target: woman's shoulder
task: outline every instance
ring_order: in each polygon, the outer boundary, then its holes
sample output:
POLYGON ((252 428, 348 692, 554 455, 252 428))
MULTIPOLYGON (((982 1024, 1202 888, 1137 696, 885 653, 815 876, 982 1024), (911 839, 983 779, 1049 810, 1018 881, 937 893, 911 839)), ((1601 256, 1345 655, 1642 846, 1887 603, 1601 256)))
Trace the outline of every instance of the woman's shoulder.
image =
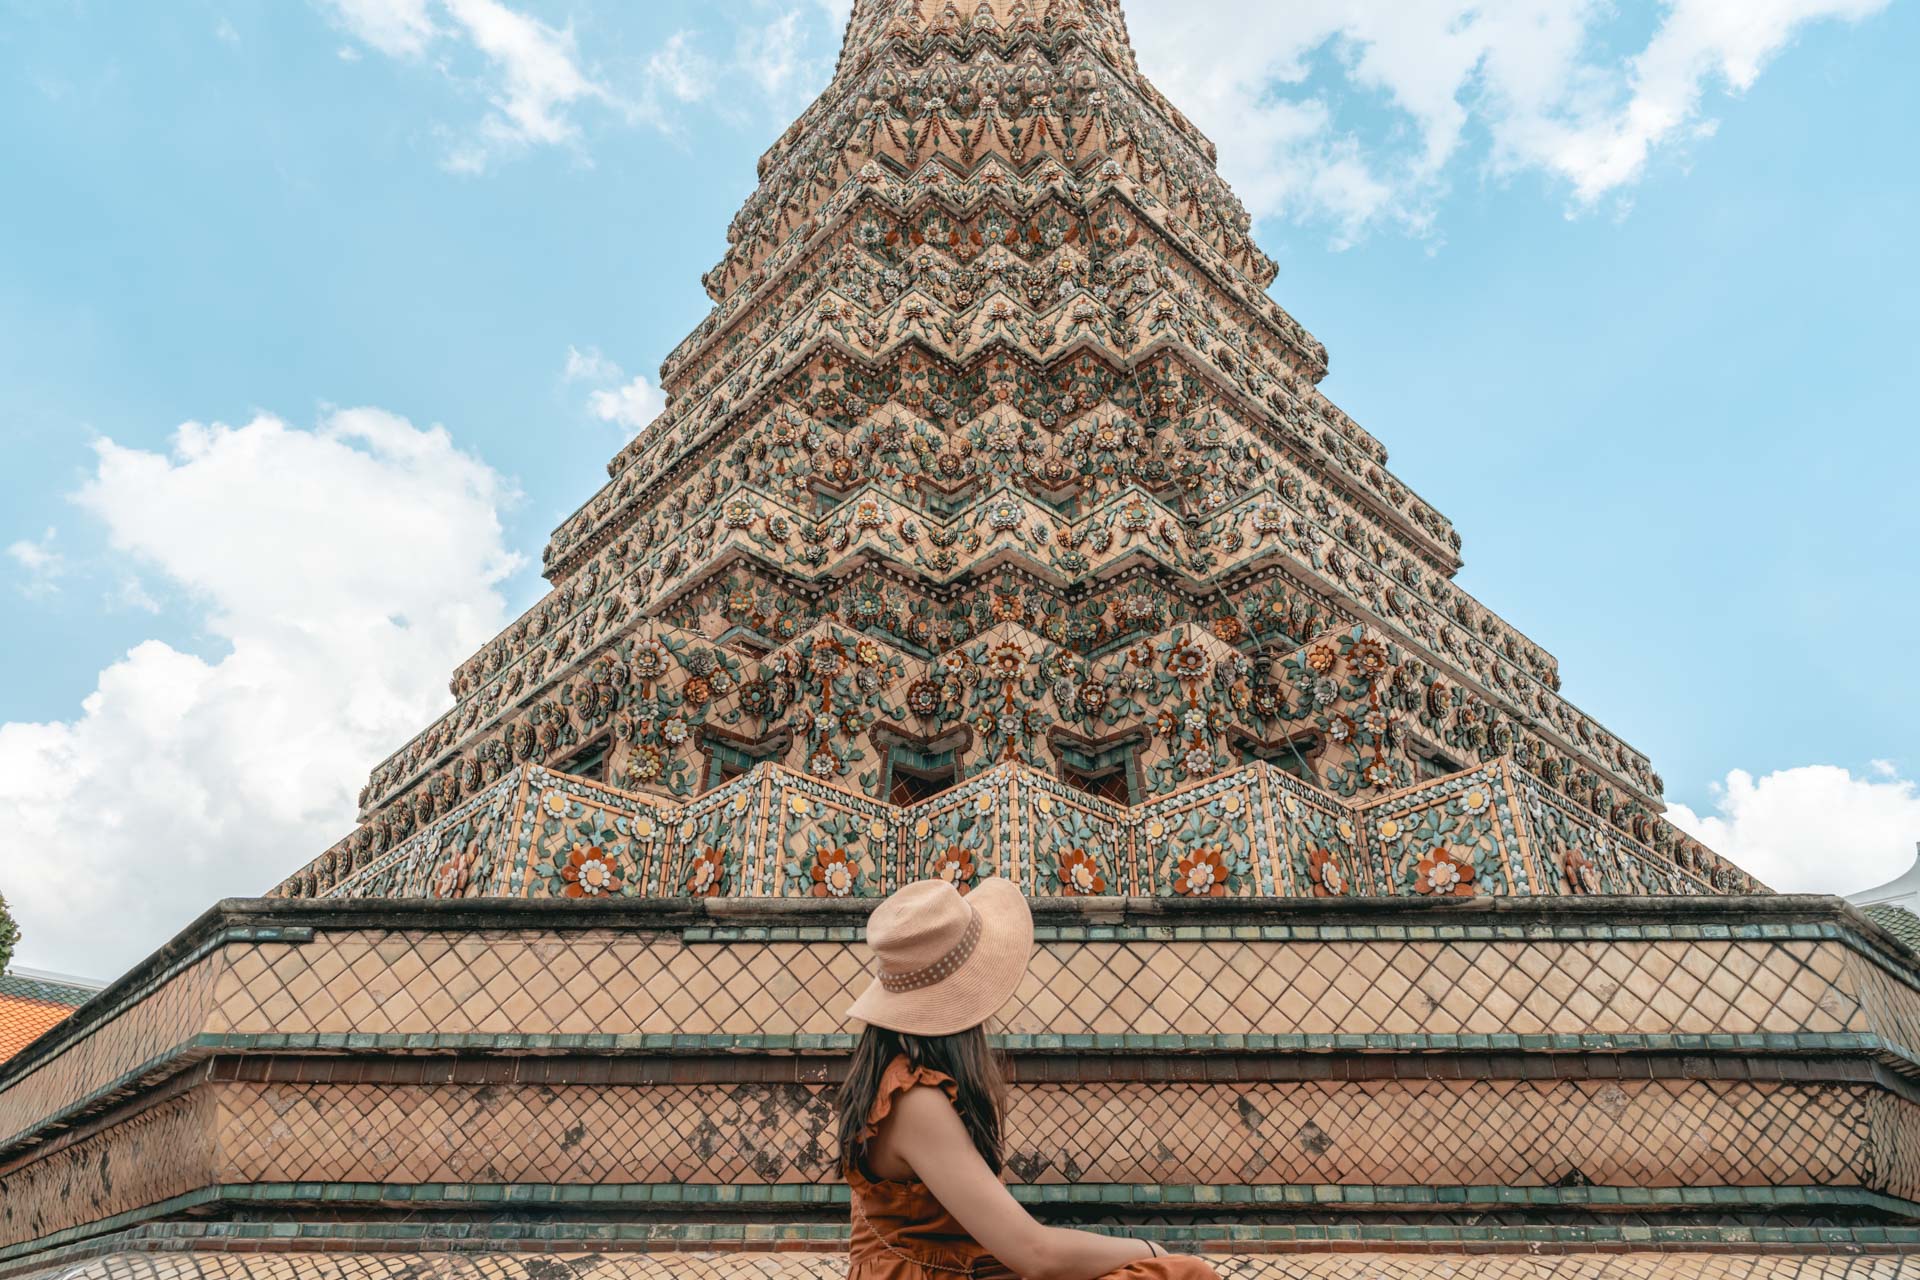
POLYGON ((957 1090, 957 1085, 951 1076, 925 1065, 915 1066, 905 1053, 895 1055, 883 1073, 880 1092, 884 1094, 890 1090, 901 1091, 920 1086, 931 1086, 953 1091, 957 1090))
POLYGON ((883 1072, 881 1081, 858 1141, 859 1156, 851 1166, 870 1178, 863 1163, 868 1145, 880 1137, 880 1131, 889 1118, 904 1110, 910 1112, 917 1110, 920 1095, 930 1100, 944 1098, 938 1105, 952 1106, 957 1099, 957 1084, 947 1075, 930 1068, 913 1066, 903 1054, 893 1060, 883 1072))
POLYGON ((872 1135, 883 1120, 895 1110, 904 1096, 917 1089, 936 1089, 943 1092, 950 1104, 958 1099, 958 1087, 953 1078, 930 1067, 913 1065, 903 1053, 895 1057, 885 1070, 868 1118, 868 1136, 872 1135))

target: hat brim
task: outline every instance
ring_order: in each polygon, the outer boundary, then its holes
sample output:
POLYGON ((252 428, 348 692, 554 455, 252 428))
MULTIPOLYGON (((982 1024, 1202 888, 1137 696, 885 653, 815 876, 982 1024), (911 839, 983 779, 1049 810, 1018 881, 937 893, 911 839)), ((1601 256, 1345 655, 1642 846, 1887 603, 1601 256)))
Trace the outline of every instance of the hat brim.
POLYGON ((954 973, 935 984, 910 991, 890 992, 876 978, 855 1001, 847 1014, 851 1020, 908 1034, 929 1037, 951 1035, 988 1021, 1012 998, 1026 972, 1033 945, 1033 921, 1027 901, 1012 881, 996 877, 983 880, 965 898, 981 917, 981 936, 971 955, 954 973))

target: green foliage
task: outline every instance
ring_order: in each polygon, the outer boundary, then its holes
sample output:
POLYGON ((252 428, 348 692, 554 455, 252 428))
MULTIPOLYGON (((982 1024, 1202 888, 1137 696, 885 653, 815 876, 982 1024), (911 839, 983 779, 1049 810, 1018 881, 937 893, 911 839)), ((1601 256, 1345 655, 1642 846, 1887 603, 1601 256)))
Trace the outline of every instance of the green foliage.
POLYGON ((10 964, 14 950, 19 939, 19 930, 9 911, 4 895, 0 895, 0 973, 4 973, 10 964))

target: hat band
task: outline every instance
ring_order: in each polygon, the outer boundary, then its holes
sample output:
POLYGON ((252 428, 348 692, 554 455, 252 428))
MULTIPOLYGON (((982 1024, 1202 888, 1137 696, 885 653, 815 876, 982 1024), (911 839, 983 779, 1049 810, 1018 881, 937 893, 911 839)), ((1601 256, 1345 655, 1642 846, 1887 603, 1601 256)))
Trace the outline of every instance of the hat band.
POLYGON ((883 968, 878 979, 887 992, 898 993, 920 989, 934 984, 949 976, 965 963, 974 951, 982 935, 983 921, 977 909, 969 905, 971 920, 960 942, 947 953, 931 964, 916 970, 904 972, 888 972, 883 968))

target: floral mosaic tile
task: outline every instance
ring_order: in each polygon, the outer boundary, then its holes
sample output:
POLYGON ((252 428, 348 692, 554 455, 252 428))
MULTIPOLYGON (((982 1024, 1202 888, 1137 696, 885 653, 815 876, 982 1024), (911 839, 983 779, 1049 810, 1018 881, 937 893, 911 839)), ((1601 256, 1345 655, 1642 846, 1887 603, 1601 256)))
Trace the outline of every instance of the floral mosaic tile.
POLYGON ((1510 762, 1500 761, 1354 805, 1262 761, 1130 807, 1092 795, 1015 761, 994 766, 929 799, 902 809, 833 782, 765 764, 682 805, 527 766, 326 892, 326 897, 472 897, 496 894, 562 898, 657 897, 881 897, 914 878, 946 878, 965 888, 987 875, 1011 875, 1030 896, 1309 897, 1393 896, 1458 898, 1601 894, 1698 895, 1712 890, 1627 837, 1582 815, 1510 762))

